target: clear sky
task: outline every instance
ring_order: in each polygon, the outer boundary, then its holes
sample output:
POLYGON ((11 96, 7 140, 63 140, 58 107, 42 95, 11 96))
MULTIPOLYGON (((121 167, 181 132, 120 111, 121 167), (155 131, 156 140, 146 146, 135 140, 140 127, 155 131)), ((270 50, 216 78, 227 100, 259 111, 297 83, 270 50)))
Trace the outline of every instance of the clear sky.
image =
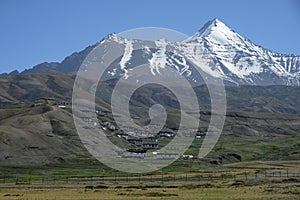
POLYGON ((257 44, 280 53, 292 53, 300 55, 300 0, 209 0, 205 1, 197 0, 99 0, 0 0, 0 73, 7 72, 17 69, 21 71, 43 62, 61 61, 67 56, 99 41, 108 34, 113 32, 118 33, 129 29, 143 27, 162 27, 176 30, 188 35, 192 35, 208 21, 214 18, 218 18, 234 30, 257 44))

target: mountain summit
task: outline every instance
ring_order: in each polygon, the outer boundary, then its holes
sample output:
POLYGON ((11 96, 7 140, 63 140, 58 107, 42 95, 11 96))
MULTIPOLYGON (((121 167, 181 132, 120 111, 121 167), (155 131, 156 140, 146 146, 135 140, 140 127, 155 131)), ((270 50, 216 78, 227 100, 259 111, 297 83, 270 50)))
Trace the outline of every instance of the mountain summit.
POLYGON ((218 19, 211 20, 193 36, 184 41, 188 43, 196 43, 204 49, 209 52, 216 68, 217 68, 219 73, 223 76, 229 77, 238 84, 270 85, 299 85, 300 57, 295 55, 287 55, 276 53, 254 44, 248 39, 240 35, 228 27, 218 19), (237 80, 241 78, 244 80, 237 80))
MULTIPOLYGON (((277 53, 254 44, 248 39, 234 31, 218 19, 213 19, 205 24, 203 27, 192 36, 180 42, 174 43, 163 40, 153 41, 130 40, 119 36, 115 34, 111 34, 103 39, 100 44, 105 43, 111 45, 115 45, 124 50, 123 57, 116 67, 107 70, 107 79, 125 77, 130 76, 129 71, 135 67, 133 63, 149 63, 149 75, 159 74, 162 66, 167 65, 178 71, 188 79, 200 83, 204 82, 197 77, 193 66, 199 67, 205 75, 222 78, 226 84, 232 85, 293 85, 300 86, 300 56, 290 54, 288 55, 277 53), (141 53, 140 50, 134 50, 132 46, 146 47, 150 44, 156 48, 144 48, 141 53)), ((43 71, 52 71, 66 73, 73 73, 77 71, 86 56, 97 44, 87 48, 79 53, 75 53, 68 57, 61 63, 43 63, 21 73, 29 73, 43 71)))
POLYGON ((197 33, 187 40, 194 40, 198 38, 202 38, 206 36, 208 36, 214 34, 214 35, 221 34, 221 35, 232 32, 233 31, 222 22, 219 19, 215 18, 215 19, 208 21, 197 33))

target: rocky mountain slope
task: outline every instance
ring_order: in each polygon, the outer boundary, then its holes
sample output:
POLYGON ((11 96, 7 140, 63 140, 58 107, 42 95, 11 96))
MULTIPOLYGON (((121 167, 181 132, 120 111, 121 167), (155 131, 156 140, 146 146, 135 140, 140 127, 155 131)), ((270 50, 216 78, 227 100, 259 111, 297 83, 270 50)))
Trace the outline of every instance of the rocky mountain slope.
POLYGON ((64 110, 54 107, 12 107, 0 109, 0 148, 1 152, 0 161, 1 165, 38 165, 50 163, 59 163, 70 162, 81 157, 89 157, 89 154, 84 149, 75 129, 72 118, 72 114, 64 110))
MULTIPOLYGON (((73 84, 75 79, 75 75, 56 73, 35 73, 4 76, 0 76, 0 106, 22 103, 33 104, 35 99, 43 97, 51 97, 56 99, 59 101, 66 101, 71 102, 73 84)), ((245 85, 241 86, 226 86, 227 110, 232 111, 260 112, 279 113, 289 113, 293 114, 300 113, 300 87, 294 86, 252 86, 245 85)), ((153 102, 160 103, 168 107, 176 108, 177 98, 169 93, 163 88, 155 88, 151 87, 143 87, 136 93, 134 95, 131 102, 135 105, 139 105, 143 107, 149 107, 153 102)), ((96 101, 98 105, 104 109, 110 109, 110 99, 116 79, 103 82, 99 83, 96 101)), ((202 110, 209 110, 210 106, 210 98, 208 90, 204 84, 200 86, 195 86, 194 89, 198 96, 199 104, 202 110)))
MULTIPOLYGON (((70 108, 62 109, 55 106, 40 106, 36 107, 20 106, 14 106, 10 107, 0 108, 0 166, 40 166, 46 164, 80 164, 93 159, 84 147, 76 131, 70 108)), ((300 154, 299 147, 299 134, 300 127, 299 123, 300 115, 255 113, 235 112, 228 112, 225 124, 221 138, 214 149, 205 160, 208 163, 219 155, 226 153, 235 153, 241 156, 242 161, 253 160, 279 160, 298 159, 300 154)), ((210 118, 210 114, 206 112, 202 112, 200 129, 206 129, 210 118)), ((109 138, 121 145, 127 145, 115 136, 109 138)))

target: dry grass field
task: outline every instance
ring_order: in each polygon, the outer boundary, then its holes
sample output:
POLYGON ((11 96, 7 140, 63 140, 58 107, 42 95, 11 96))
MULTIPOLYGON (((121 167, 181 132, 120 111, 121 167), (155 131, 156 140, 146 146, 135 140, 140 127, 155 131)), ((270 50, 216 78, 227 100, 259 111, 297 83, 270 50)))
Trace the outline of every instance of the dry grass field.
MULTIPOLYGON (((42 200, 46 199, 51 200, 67 200, 86 199, 90 200, 107 199, 193 199, 220 199, 224 200, 228 199, 258 199, 262 200, 267 199, 300 199, 300 188, 299 161, 256 161, 252 162, 243 162, 225 165, 227 171, 218 170, 210 171, 182 173, 164 173, 162 179, 162 174, 159 173, 151 175, 135 176, 122 176, 118 177, 110 175, 103 178, 95 176, 94 177, 84 176, 56 176, 55 181, 51 175, 39 175, 32 176, 19 174, 17 179, 12 177, 4 179, 0 179, 0 199, 9 200, 42 200)), ((55 167, 55 172, 63 172, 56 169, 55 167)), ((72 174, 80 172, 74 170, 72 174)))
POLYGON ((232 182, 217 182, 219 183, 209 184, 210 183, 200 184, 162 185, 116 185, 88 187, 66 187, 56 188, 27 188, 23 187, 19 188, 4 188, 0 189, 0 199, 12 199, 19 200, 36 199, 34 200, 42 199, 55 200, 62 199, 66 200, 83 199, 95 200, 102 199, 162 199, 224 199, 222 200, 231 199, 300 199, 300 184, 291 184, 293 185, 285 184, 260 185, 250 186, 242 186, 236 185, 232 182))

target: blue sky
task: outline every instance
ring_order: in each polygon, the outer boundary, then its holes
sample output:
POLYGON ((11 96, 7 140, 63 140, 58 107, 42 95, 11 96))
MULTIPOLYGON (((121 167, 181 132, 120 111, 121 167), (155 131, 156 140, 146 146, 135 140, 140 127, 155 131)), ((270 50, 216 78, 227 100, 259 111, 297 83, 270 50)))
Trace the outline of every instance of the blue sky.
POLYGON ((113 32, 118 33, 129 29, 143 27, 162 27, 176 30, 188 35, 192 35, 208 21, 214 18, 218 18, 234 30, 257 44, 280 53, 292 53, 300 55, 300 0, 211 0, 207 1, 195 0, 117 0, 113 1, 109 0, 39 0, 0 0, 0 69, 0 73, 7 72, 17 69, 21 71, 43 62, 61 61, 67 56, 99 41, 108 34, 113 32))

